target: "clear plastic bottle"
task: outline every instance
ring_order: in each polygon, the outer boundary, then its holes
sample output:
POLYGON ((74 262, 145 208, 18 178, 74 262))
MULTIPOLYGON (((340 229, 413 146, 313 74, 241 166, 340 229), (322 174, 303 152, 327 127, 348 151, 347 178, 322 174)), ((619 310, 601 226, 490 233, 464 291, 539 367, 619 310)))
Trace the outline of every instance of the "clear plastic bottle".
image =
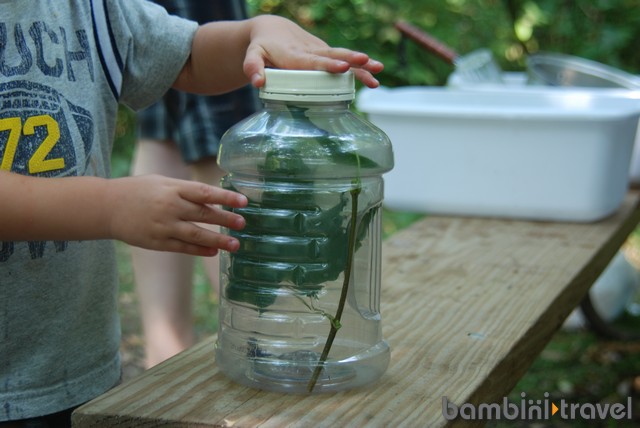
POLYGON ((394 167, 391 143, 385 133, 348 109, 355 95, 353 73, 333 74, 317 71, 268 70, 265 85, 259 93, 265 108, 232 128, 223 136, 218 161, 227 174, 222 181, 223 187, 241 192, 249 198, 249 206, 235 210, 245 217, 247 225, 241 232, 225 230, 240 239, 240 251, 221 254, 221 292, 216 360, 222 371, 236 382, 255 388, 296 393, 312 393, 343 390, 367 384, 379 378, 387 368, 391 351, 381 332, 380 301, 380 222, 383 187, 382 174, 394 167))

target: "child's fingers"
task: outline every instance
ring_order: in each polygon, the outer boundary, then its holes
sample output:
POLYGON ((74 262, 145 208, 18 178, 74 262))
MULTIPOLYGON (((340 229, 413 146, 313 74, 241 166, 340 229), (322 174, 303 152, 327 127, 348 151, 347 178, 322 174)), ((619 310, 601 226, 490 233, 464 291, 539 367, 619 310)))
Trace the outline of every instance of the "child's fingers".
POLYGON ((367 71, 374 74, 382 72, 384 68, 384 64, 381 62, 373 59, 369 59, 369 61, 359 68, 367 71))
POLYGON ((258 88, 264 85, 265 80, 264 71, 266 65, 264 59, 266 55, 262 48, 258 45, 250 45, 246 53, 243 65, 243 70, 245 74, 250 80, 252 85, 258 88))
POLYGON ((346 62, 351 67, 363 67, 369 63, 370 59, 368 55, 364 53, 355 51, 349 49, 336 47, 331 47, 327 46, 327 47, 318 48, 314 53, 317 55, 335 60, 346 62))
POLYGON ((321 47, 316 49, 313 53, 319 60, 324 61, 324 70, 337 73, 347 71, 349 68, 365 70, 373 74, 381 72, 385 66, 380 62, 370 58, 367 54, 360 52, 344 48, 321 47))
POLYGON ((184 185, 180 190, 179 193, 182 198, 196 204, 217 204, 237 208, 246 206, 248 201, 244 195, 238 193, 201 183, 189 182, 184 185))
POLYGON ((195 217, 187 220, 197 222, 217 225, 235 230, 242 230, 245 226, 245 220, 241 215, 222 209, 212 206, 204 205, 199 208, 195 217))
POLYGON ((185 252, 189 254, 196 252, 200 255, 215 255, 218 249, 233 252, 237 251, 240 246, 239 241, 235 238, 211 230, 194 223, 186 222, 182 222, 176 231, 173 238, 168 241, 169 251, 174 251, 185 252))
POLYGON ((378 80, 369 72, 363 69, 353 68, 352 70, 355 77, 365 85, 370 88, 376 88, 380 85, 378 80))
POLYGON ((193 203, 189 201, 184 200, 177 205, 173 214, 182 222, 191 222, 208 224, 221 226, 235 230, 239 230, 245 227, 245 219, 240 215, 213 205, 193 203))
POLYGON ((239 242, 230 238, 227 239, 220 239, 218 242, 211 246, 200 245, 177 239, 173 239, 167 242, 163 249, 167 251, 186 254, 194 256, 211 257, 217 255, 221 249, 230 252, 235 252, 239 247, 239 242))
POLYGON ((185 254, 194 256, 209 257, 216 256, 219 252, 219 248, 215 247, 207 247, 189 243, 176 239, 169 241, 164 249, 166 251, 185 254))
MULTIPOLYGON (((370 59, 366 54, 343 48, 320 47, 310 52, 299 52, 291 51, 286 62, 268 64, 278 68, 308 70, 320 70, 335 73, 343 73, 352 69, 356 78, 369 87, 376 88, 380 83, 371 75, 381 71, 384 67, 381 62, 370 59)), ((255 87, 262 87, 265 81, 264 72, 264 51, 258 47, 248 50, 244 65, 244 71, 255 87)))

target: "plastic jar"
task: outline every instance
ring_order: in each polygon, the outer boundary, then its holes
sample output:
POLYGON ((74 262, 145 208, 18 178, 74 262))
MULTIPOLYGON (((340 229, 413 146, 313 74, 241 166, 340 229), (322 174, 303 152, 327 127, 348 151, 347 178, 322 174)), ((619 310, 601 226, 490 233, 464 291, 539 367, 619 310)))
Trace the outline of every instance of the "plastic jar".
POLYGON ((248 207, 233 210, 245 217, 247 225, 242 231, 224 231, 238 238, 241 244, 237 253, 221 253, 221 289, 216 360, 222 372, 241 384, 261 389, 299 393, 336 391, 360 386, 378 379, 386 370, 390 355, 389 346, 382 336, 380 310, 381 208, 383 197, 383 174, 394 166, 390 140, 382 131, 348 109, 355 95, 353 74, 267 69, 265 86, 259 92, 265 108, 230 129, 222 139, 218 161, 227 174, 222 181, 222 187, 243 193, 249 200, 248 207))

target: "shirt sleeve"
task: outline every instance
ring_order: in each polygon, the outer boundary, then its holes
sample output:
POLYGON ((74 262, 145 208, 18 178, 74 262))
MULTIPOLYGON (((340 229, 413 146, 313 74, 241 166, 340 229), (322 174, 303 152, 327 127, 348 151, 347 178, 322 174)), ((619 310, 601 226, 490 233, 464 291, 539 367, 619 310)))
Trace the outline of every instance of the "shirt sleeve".
POLYGON ((112 27, 112 32, 123 67, 122 83, 119 101, 136 110, 142 109, 156 101, 171 87, 189 57, 193 38, 198 26, 196 22, 168 14, 165 9, 147 0, 107 0, 108 19, 112 27))

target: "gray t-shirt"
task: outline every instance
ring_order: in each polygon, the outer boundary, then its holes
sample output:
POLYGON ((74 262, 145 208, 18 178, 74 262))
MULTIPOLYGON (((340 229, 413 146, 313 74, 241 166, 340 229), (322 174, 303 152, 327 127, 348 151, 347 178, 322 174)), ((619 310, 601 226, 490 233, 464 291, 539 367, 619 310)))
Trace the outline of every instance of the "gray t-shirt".
MULTIPOLYGON (((21 174, 43 177, 93 176, 108 177, 119 101, 137 110, 154 102, 171 86, 188 57, 196 23, 167 15, 164 9, 143 0, 0 0, 0 167, 21 174)), ((113 243, 106 241, 19 242, 0 241, 0 421, 19 419, 54 413, 85 402, 113 386, 120 377, 119 347, 120 333, 117 310, 117 271, 113 243)))

